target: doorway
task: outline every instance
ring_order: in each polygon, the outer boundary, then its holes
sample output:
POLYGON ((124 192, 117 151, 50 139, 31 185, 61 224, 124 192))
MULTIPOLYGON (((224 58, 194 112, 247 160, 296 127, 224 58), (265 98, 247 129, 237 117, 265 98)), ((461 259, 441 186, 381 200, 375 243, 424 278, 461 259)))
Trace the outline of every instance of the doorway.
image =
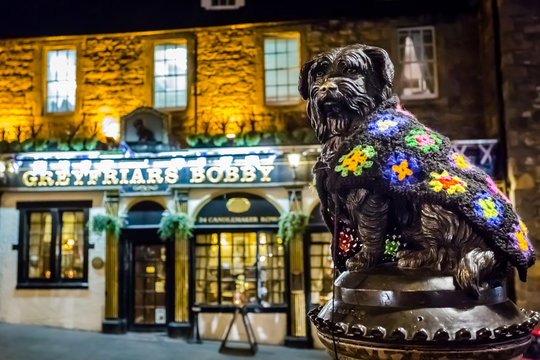
POLYGON ((146 244, 134 244, 132 257, 133 261, 134 278, 133 289, 133 325, 140 325, 153 326, 166 324, 166 293, 165 289, 166 279, 166 248, 164 244, 146 244))
POLYGON ((143 201, 133 206, 128 212, 128 227, 123 229, 121 241, 122 245, 121 259, 121 302, 124 306, 123 313, 127 321, 129 331, 165 331, 168 323, 173 318, 174 276, 174 243, 161 240, 158 235, 158 226, 164 207, 152 201, 143 201))

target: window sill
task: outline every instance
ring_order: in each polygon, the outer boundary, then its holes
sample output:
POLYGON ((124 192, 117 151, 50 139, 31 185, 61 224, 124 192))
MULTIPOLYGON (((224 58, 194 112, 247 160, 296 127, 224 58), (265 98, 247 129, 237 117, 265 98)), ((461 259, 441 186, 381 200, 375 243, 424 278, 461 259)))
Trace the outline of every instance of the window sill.
POLYGON ((62 283, 57 283, 35 282, 27 282, 23 283, 18 283, 16 287, 17 290, 32 289, 45 289, 43 290, 50 289, 88 289, 88 282, 84 282, 62 283))

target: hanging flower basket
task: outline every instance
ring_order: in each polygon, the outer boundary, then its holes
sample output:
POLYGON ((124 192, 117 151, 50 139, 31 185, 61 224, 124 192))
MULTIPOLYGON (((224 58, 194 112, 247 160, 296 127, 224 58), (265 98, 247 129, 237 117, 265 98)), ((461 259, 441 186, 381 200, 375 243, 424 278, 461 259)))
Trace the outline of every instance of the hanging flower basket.
POLYGON ((307 225, 308 217, 307 215, 299 211, 290 211, 280 217, 278 225, 278 236, 286 242, 290 241, 292 239, 298 235, 303 233, 307 225))
POLYGON ((92 216, 91 224, 91 228, 93 232, 97 233, 101 233, 105 232, 110 235, 114 235, 119 236, 121 233, 123 222, 121 218, 117 216, 110 215, 104 214, 101 214, 92 216))
POLYGON ((181 212, 179 213, 173 213, 163 216, 160 222, 158 232, 159 235, 162 240, 166 240, 172 238, 175 234, 179 234, 181 236, 188 237, 192 236, 194 225, 194 221, 186 214, 181 212))

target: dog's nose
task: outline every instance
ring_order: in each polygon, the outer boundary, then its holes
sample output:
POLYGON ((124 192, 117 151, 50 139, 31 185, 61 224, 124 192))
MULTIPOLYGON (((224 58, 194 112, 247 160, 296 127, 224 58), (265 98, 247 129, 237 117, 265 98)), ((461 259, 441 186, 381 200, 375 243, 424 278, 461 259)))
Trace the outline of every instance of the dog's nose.
POLYGON ((321 92, 336 91, 338 88, 336 84, 332 82, 325 82, 320 88, 320 90, 321 92))

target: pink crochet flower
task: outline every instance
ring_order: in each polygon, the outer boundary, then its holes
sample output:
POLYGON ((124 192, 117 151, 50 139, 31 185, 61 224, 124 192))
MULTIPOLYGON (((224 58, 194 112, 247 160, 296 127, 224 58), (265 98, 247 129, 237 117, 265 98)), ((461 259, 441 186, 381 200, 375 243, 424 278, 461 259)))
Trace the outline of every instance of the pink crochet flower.
POLYGON ((493 194, 497 194, 499 192, 497 187, 493 181, 490 177, 487 177, 486 180, 490 189, 493 194))
POLYGON ((426 132, 425 134, 419 135, 413 135, 412 137, 416 139, 418 142, 419 146, 424 147, 422 146, 427 146, 435 144, 435 140, 430 137, 426 132))
POLYGON ((396 109, 396 111, 404 114, 408 116, 413 117, 412 113, 411 113, 403 108, 401 104, 397 104, 396 109))

